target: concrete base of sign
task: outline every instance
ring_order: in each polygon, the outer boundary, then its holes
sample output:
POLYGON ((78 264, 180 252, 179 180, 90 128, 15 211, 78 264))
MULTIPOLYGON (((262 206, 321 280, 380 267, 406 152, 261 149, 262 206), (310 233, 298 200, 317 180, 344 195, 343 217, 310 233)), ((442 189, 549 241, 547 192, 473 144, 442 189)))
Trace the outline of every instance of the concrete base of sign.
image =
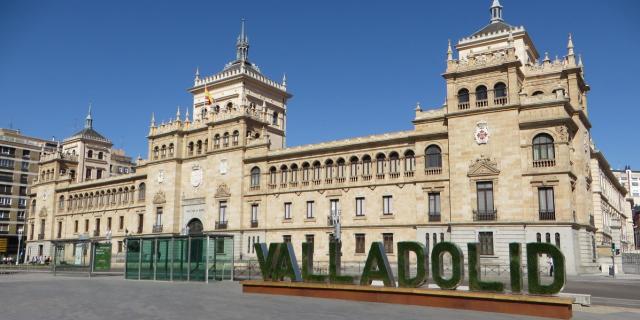
POLYGON ((449 290, 413 288, 397 288, 345 285, 307 283, 293 282, 275 282, 250 280, 242 282, 243 293, 254 293, 298 296, 363 301, 459 309, 493 312, 543 317, 563 319, 570 319, 572 315, 572 299, 552 296, 536 296, 512 294, 503 294, 449 290))

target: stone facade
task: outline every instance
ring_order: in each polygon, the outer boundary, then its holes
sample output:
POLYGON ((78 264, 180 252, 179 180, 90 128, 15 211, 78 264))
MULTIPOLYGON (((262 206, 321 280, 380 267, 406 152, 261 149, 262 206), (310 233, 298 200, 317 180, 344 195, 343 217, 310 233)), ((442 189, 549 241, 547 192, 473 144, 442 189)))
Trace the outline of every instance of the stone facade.
MULTIPOLYGON (((566 56, 560 59, 541 58, 524 27, 509 26, 502 19, 502 7, 494 0, 491 23, 478 32, 457 42, 458 59, 449 44, 444 75, 447 91, 446 104, 425 110, 416 105, 413 130, 287 148, 285 138, 288 102, 292 96, 287 90, 286 79, 278 83, 267 78, 248 59, 249 44, 243 30, 237 41, 237 57, 219 73, 204 78, 197 72, 192 89, 194 107, 183 118, 179 109, 174 119, 158 124, 153 116, 148 137, 149 159, 139 161, 135 173, 98 180, 72 181, 60 178, 39 182, 33 189, 34 199, 50 193, 48 200, 39 201, 29 217, 32 222, 44 219, 44 239, 73 239, 85 232, 96 238, 107 232, 106 218, 124 223, 110 226, 110 237, 119 243, 128 235, 216 233, 233 235, 236 259, 255 259, 252 243, 291 241, 299 258, 302 241, 314 241, 317 261, 326 261, 330 238, 335 236, 334 222, 339 218, 344 262, 362 262, 373 240, 385 242, 392 262, 397 241, 415 240, 432 247, 437 241, 454 241, 466 251, 466 242, 481 242, 483 264, 508 266, 508 242, 548 241, 560 246, 567 258, 567 270, 570 274, 598 272, 596 241, 599 226, 595 223, 594 152, 590 141, 586 94, 590 90, 583 77, 583 67, 569 36, 566 56), (55 198, 75 198, 82 194, 89 204, 56 205, 55 198), (91 235, 100 219, 100 230, 91 235)), ((624 194, 624 189, 615 184, 616 192, 624 194)), ((54 163, 67 163, 61 156, 54 163)))

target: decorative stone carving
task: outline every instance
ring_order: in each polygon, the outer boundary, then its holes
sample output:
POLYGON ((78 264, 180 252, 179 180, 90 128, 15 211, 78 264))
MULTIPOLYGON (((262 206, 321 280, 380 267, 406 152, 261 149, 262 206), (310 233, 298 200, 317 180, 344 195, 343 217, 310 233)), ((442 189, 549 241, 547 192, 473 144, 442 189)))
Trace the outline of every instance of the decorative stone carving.
POLYGON ((160 184, 164 182, 165 180, 165 175, 164 170, 160 170, 158 173, 156 178, 158 183, 160 184))
POLYGON ((558 133, 559 140, 562 142, 566 142, 569 140, 569 136, 568 132, 567 127, 563 125, 564 126, 558 126, 555 128, 557 133, 558 133))
POLYGON ((481 154, 480 158, 476 159, 469 167, 468 175, 469 177, 478 176, 492 176, 499 175, 500 171, 497 166, 497 162, 481 154))
POLYGON ((47 211, 46 207, 43 207, 41 208, 39 213, 40 217, 46 217, 47 215, 47 211))
POLYGON ((219 172, 221 175, 225 175, 228 171, 228 162, 226 159, 222 159, 219 164, 219 172))
POLYGON ((477 123, 474 134, 474 137, 478 145, 479 144, 486 144, 488 143, 490 134, 487 123, 486 121, 482 120, 477 123))
POLYGON ((201 185, 203 178, 203 169, 198 164, 194 164, 192 168, 190 180, 192 187, 197 188, 201 185))
POLYGON ((215 195, 216 198, 227 198, 231 196, 230 189, 225 183, 221 183, 217 188, 215 195))
POLYGON ((161 204, 166 202, 166 197, 164 193, 165 192, 159 191, 154 195, 153 200, 153 204, 161 204))

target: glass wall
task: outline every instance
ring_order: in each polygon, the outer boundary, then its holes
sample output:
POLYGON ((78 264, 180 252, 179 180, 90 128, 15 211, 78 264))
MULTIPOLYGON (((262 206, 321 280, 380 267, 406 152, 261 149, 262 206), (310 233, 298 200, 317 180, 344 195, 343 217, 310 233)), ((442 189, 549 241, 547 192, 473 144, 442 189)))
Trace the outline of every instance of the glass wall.
POLYGON ((180 237, 127 238, 126 268, 125 279, 175 281, 200 281, 198 282, 229 280, 233 280, 233 236, 184 236, 180 237))

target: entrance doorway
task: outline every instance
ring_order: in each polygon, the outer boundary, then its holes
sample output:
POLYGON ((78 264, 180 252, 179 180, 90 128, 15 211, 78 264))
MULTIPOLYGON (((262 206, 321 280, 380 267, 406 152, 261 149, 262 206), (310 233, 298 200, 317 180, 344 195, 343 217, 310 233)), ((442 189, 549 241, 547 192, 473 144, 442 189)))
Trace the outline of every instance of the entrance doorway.
POLYGON ((203 232, 203 226, 202 222, 199 219, 195 218, 191 220, 190 220, 188 224, 187 225, 187 231, 188 235, 201 235, 203 232))

